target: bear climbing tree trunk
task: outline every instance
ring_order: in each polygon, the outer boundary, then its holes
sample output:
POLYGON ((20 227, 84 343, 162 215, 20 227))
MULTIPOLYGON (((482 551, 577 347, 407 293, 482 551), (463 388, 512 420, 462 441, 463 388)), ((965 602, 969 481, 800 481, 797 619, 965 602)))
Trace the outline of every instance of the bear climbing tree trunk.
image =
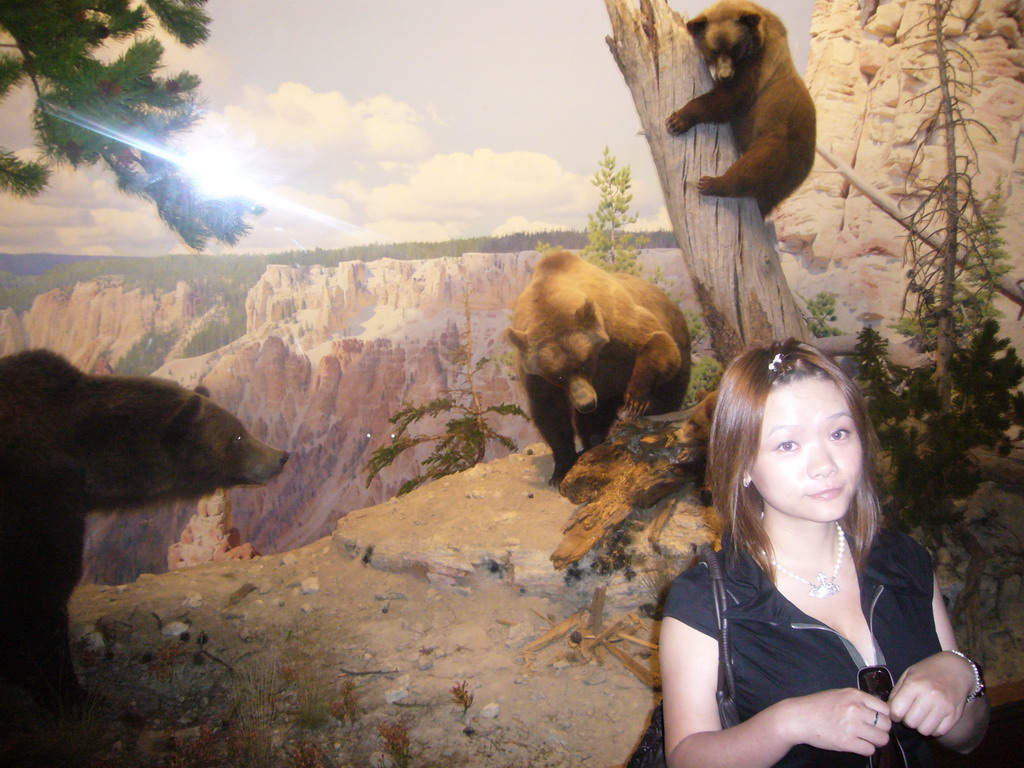
POLYGON ((747 346, 785 337, 809 338, 808 330, 782 272, 772 227, 763 222, 754 199, 735 199, 700 196, 696 182, 703 176, 719 176, 739 156, 728 125, 701 125, 680 137, 669 135, 664 122, 672 112, 711 87, 710 75, 680 16, 669 8, 666 0, 640 0, 639 9, 632 0, 605 0, 614 33, 606 40, 632 94, 656 166, 675 236, 687 262, 709 331, 715 356, 724 363, 747 346))

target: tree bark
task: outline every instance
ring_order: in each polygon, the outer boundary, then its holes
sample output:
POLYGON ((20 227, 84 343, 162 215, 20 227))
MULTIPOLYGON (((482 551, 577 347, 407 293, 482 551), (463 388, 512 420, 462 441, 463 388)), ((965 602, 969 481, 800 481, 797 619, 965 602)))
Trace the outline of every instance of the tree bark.
POLYGON ((694 288, 703 311, 715 356, 725 363, 748 346, 791 337, 809 339, 808 330, 784 277, 775 247, 774 227, 763 222, 752 198, 732 199, 701 196, 696 185, 700 177, 721 175, 739 156, 728 125, 701 125, 680 137, 670 135, 664 125, 668 115, 711 87, 710 75, 680 16, 669 8, 666 0, 641 0, 638 9, 632 0, 605 0, 613 31, 606 40, 630 90, 656 166, 673 229, 693 279, 694 288))

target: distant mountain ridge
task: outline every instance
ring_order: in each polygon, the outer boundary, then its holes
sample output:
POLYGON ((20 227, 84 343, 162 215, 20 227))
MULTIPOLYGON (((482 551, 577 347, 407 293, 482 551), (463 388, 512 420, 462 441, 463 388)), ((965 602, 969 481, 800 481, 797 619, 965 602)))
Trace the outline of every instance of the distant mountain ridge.
POLYGON ((107 257, 67 254, 45 253, 34 253, 18 254, 0 253, 0 272, 6 272, 19 276, 33 276, 42 274, 57 266, 84 261, 96 261, 111 258, 107 257))

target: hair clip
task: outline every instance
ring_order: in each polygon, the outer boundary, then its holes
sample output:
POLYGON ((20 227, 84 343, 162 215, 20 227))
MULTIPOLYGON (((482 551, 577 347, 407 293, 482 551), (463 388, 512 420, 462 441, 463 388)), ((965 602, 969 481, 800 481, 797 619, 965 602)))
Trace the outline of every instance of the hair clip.
POLYGON ((784 357, 782 353, 777 353, 769 364, 767 369, 772 373, 777 373, 781 370, 784 357))

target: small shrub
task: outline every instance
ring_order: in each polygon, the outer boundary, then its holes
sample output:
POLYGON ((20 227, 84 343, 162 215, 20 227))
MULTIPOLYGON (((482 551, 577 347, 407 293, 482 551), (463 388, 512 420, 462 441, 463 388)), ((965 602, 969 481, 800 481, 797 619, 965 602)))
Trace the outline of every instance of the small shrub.
POLYGON ((467 682, 463 680, 450 688, 450 692, 453 703, 462 708, 462 712, 461 717, 464 718, 469 709, 472 705, 474 700, 474 695, 469 691, 467 682))
POLYGON ((200 727, 198 735, 191 739, 172 738, 172 754, 165 764, 163 768, 207 768, 211 766, 221 764, 226 756, 225 745, 223 741, 215 731, 204 724, 200 727))
POLYGON ((355 683, 350 679, 346 679, 342 685, 339 699, 331 703, 330 708, 330 712, 335 718, 341 722, 353 723, 358 719, 360 712, 359 713, 358 700, 355 691, 355 683))
POLYGON ((328 757, 317 744, 310 742, 301 742, 289 751, 288 760, 288 764, 289 768, 331 768, 332 763, 328 757))
POLYGON ((407 724, 400 720, 384 722, 378 726, 378 731, 384 742, 384 750, 394 763, 397 768, 408 768, 411 760, 411 744, 407 724))
POLYGON ((172 678, 176 667, 183 663, 184 657, 190 654, 190 649, 188 644, 179 640, 160 649, 148 665, 148 671, 159 680, 166 682, 172 678))

